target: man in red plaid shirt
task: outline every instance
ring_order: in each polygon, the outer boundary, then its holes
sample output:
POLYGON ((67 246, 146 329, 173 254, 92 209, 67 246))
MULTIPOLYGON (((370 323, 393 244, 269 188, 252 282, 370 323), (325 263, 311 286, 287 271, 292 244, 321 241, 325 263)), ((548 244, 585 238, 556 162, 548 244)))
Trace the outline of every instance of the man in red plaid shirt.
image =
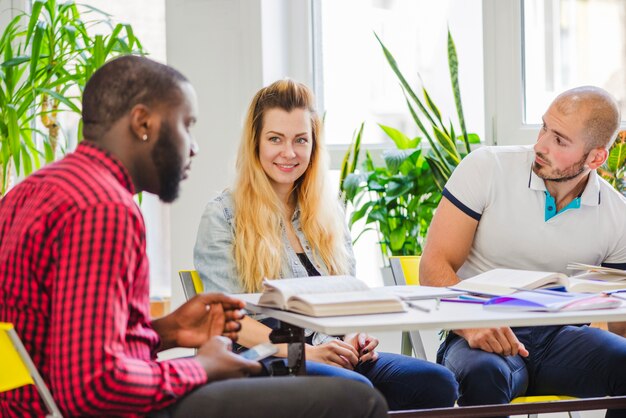
MULTIPOLYGON (((198 295, 172 313, 158 320, 149 321, 149 279, 143 217, 132 196, 141 190, 156 194, 167 203, 177 198, 179 184, 189 169, 198 146, 189 131, 196 120, 197 107, 194 89, 185 77, 176 70, 143 57, 125 56, 107 63, 92 76, 83 93, 84 140, 73 153, 31 175, 0 200, 0 321, 12 322, 64 414, 70 416, 233 416, 385 416, 384 400, 372 390, 355 382, 322 378, 262 378, 224 381, 261 372, 261 365, 230 352, 230 339, 236 339, 243 302, 221 294, 198 295), (176 346, 198 348, 197 357, 156 362, 156 352, 176 346)), ((42 416, 45 409, 33 385, 0 394, 0 417, 42 416)))

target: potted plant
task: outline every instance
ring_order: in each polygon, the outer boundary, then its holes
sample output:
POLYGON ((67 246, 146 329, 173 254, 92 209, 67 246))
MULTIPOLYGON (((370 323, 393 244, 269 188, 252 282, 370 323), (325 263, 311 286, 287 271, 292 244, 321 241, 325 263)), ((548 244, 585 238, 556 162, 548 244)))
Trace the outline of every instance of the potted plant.
MULTIPOLYGON (((383 152, 384 166, 376 166, 368 151, 361 171, 357 171, 363 125, 358 130, 343 160, 340 182, 340 187, 345 201, 354 205, 350 220, 350 226, 364 218, 366 225, 375 225, 379 234, 379 241, 384 261, 388 265, 388 257, 398 255, 421 255, 424 240, 435 209, 441 198, 441 191, 452 172, 464 156, 471 152, 471 146, 480 142, 478 135, 466 132, 458 78, 458 60, 452 35, 448 31, 448 60, 453 93, 460 127, 455 129, 453 122, 444 123, 444 118, 424 86, 422 86, 423 100, 418 97, 403 75, 393 56, 376 34, 377 39, 390 66, 400 82, 410 114, 419 131, 427 140, 426 144, 420 137, 411 139, 401 132, 391 127, 379 125, 397 147, 383 152)), ((374 228, 367 226, 363 232, 374 228)))
MULTIPOLYGON (((42 162, 48 163, 66 151, 67 143, 60 114, 64 111, 80 115, 80 94, 91 74, 108 59, 117 55, 129 53, 142 53, 142 48, 129 24, 111 25, 110 16, 99 10, 85 6, 85 11, 82 16, 74 2, 58 2, 54 0, 35 0, 32 5, 31 12, 18 15, 3 29, 0 39, 0 198, 7 192, 11 175, 25 176, 41 166, 42 162), (105 24, 111 29, 107 35, 90 36, 87 29, 97 24, 105 24)), ((80 141, 82 134, 82 125, 79 121, 76 136, 80 141)))
MULTIPOLYGON (((383 125, 379 125, 396 145, 396 149, 387 149, 383 153, 384 166, 375 166, 370 153, 366 152, 363 171, 348 174, 342 184, 346 200, 355 206, 349 221, 351 225, 366 217, 366 224, 376 224, 376 230, 380 233, 379 241, 383 257, 398 255, 421 255, 423 241, 435 209, 441 197, 428 163, 420 146, 421 138, 410 138, 396 129, 383 125)), ((361 233, 374 228, 369 227, 364 229, 361 233)))
POLYGON ((618 137, 609 152, 609 155, 607 160, 602 167, 598 170, 601 176, 606 180, 619 192, 626 196, 626 131, 620 131, 618 137))

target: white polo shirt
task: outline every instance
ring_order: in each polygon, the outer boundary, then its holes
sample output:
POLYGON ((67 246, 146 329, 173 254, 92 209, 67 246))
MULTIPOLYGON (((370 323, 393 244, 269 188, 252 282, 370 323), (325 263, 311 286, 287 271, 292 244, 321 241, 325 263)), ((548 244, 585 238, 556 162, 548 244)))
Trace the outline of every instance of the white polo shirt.
POLYGON ((604 265, 626 269, 626 200, 593 170, 581 197, 580 208, 566 210, 545 221, 546 188, 544 181, 531 170, 535 156, 532 146, 500 146, 479 148, 468 155, 455 170, 445 187, 443 195, 467 215, 479 221, 473 244, 468 257, 457 273, 463 279, 497 267, 558 272, 573 274, 565 266, 570 262, 604 265))

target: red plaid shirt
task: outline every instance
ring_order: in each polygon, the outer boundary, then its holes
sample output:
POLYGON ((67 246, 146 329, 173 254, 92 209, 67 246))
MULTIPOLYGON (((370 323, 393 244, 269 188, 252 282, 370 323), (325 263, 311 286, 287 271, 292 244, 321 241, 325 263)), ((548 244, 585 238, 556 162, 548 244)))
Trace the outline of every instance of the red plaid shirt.
MULTIPOLYGON (((206 373, 194 359, 185 359, 157 362, 155 356, 161 340, 149 322, 149 291, 148 262, 145 251, 145 228, 142 216, 132 197, 134 190, 129 175, 118 160, 91 143, 82 142, 73 154, 31 175, 0 200, 0 321, 12 322, 63 413, 67 415, 110 415, 138 416, 165 407, 207 380, 206 373)), ((42 416, 46 409, 33 385, 0 394, 0 417, 42 416)))

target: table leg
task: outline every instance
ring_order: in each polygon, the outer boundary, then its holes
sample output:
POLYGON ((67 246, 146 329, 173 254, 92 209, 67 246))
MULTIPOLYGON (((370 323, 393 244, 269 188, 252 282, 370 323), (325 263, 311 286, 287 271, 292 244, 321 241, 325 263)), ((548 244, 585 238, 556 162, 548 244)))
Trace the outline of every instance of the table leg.
MULTIPOLYGON (((304 330, 300 327, 294 326, 281 321, 280 328, 273 330, 270 334, 270 341, 275 344, 288 343, 287 372, 291 375, 306 375, 305 348, 305 343, 304 330)), ((273 375, 284 374, 277 370, 276 366, 272 364, 270 373, 273 375)))

